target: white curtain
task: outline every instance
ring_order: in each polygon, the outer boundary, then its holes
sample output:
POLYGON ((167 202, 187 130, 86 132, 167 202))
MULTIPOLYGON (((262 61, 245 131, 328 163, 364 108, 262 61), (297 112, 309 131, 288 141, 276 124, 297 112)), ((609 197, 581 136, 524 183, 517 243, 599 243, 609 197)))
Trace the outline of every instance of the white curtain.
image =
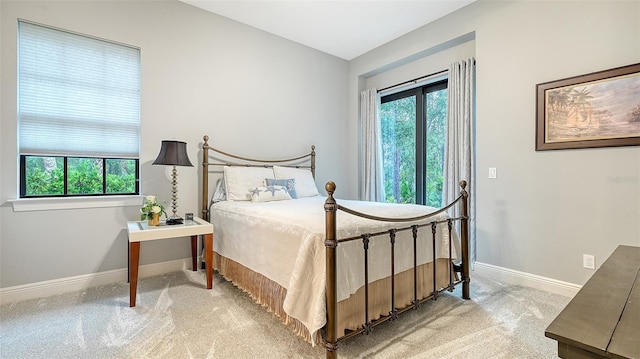
POLYGON ((360 101, 360 117, 362 129, 361 154, 361 168, 360 199, 368 201, 384 201, 384 174, 382 160, 382 151, 379 112, 380 102, 380 97, 374 87, 361 92, 360 101))
MULTIPOLYGON (((467 181, 467 190, 470 194, 469 223, 470 239, 469 237, 470 263, 474 263, 476 256, 475 219, 475 130, 474 126, 475 100, 475 58, 470 58, 463 61, 452 63, 449 68, 448 89, 448 105, 447 134, 445 152, 443 194, 443 203, 450 203, 461 193, 459 184, 461 180, 467 181)), ((451 214, 459 216, 459 210, 456 206, 456 213, 451 214)))

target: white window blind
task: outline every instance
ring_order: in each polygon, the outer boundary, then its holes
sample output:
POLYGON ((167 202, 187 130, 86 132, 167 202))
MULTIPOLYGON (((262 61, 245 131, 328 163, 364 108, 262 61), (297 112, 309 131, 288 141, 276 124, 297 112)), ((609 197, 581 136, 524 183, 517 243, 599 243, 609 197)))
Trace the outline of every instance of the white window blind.
POLYGON ((132 47, 47 27, 19 20, 18 63, 18 95, 19 149, 21 155, 48 155, 129 158, 139 158, 140 106, 140 50, 132 47))

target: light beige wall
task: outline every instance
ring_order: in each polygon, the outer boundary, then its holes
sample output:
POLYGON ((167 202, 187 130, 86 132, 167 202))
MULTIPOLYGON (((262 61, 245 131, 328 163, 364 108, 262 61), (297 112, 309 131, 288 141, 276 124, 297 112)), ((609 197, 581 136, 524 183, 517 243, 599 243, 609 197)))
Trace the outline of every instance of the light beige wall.
MULTIPOLYGON (((16 26, 19 18, 141 47, 141 190, 143 194, 155 194, 161 199, 170 200, 170 168, 150 166, 158 153, 161 139, 176 139, 188 142, 189 156, 195 167, 178 169, 178 213, 199 212, 200 147, 203 134, 208 134, 212 145, 240 155, 280 158, 309 151, 311 143, 317 146, 318 160, 317 183, 321 189, 326 181, 347 182, 347 162, 340 156, 345 152, 346 92, 348 62, 174 0, 76 1, 2 1, 0 1, 2 82, 1 86, 0 203, 0 288, 117 269, 126 268, 126 221, 139 218, 138 207, 122 207, 26 212, 14 212, 7 201, 18 196, 17 178, 16 107, 16 26)), ((142 244, 141 265, 190 257, 187 239, 160 241, 142 244)))
MULTIPOLYGON (((594 254, 598 265, 620 244, 640 245, 640 147, 590 149, 535 152, 535 84, 640 62, 640 1, 489 1, 481 0, 452 14, 351 61, 349 75, 349 138, 358 140, 358 94, 368 83, 362 78, 374 73, 379 77, 394 64, 422 53, 426 74, 440 60, 437 54, 445 44, 468 33, 475 33, 475 55, 477 62, 477 183, 477 261, 582 285, 593 272, 582 268, 582 254, 594 254), (489 167, 497 167, 498 179, 487 179, 489 167)), ((410 79, 399 75, 385 78, 391 84, 410 79)), ((356 145, 350 148, 352 164, 358 163, 356 145)), ((357 188, 357 170, 353 169, 351 188, 357 188)))

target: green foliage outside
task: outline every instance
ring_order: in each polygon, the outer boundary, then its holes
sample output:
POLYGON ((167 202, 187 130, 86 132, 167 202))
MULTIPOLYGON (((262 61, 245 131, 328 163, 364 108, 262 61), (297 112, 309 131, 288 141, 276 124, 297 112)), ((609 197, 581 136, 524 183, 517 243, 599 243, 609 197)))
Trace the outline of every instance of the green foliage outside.
POLYGON ((36 157, 28 156, 26 159, 26 192, 27 196, 42 195, 60 195, 64 194, 64 187, 63 158, 59 157, 36 157))
POLYGON ((426 157, 426 179, 425 183, 426 205, 437 207, 442 206, 443 175, 444 163, 444 154, 446 142, 446 134, 447 128, 446 124, 447 112, 447 89, 431 92, 426 95, 426 113, 427 119, 426 124, 427 130, 426 157))
POLYGON ((106 162, 107 167, 106 174, 106 193, 112 194, 117 193, 135 193, 135 189, 136 179, 135 175, 136 169, 136 160, 114 159, 107 159, 106 162))
POLYGON ((416 171, 415 163, 416 159, 416 101, 414 97, 407 97, 382 104, 380 111, 383 161, 385 193, 385 202, 402 203, 416 203, 415 175, 416 171))
MULTIPOLYGON (((380 113, 385 191, 385 202, 402 203, 416 203, 416 102, 415 97, 407 97, 382 104, 380 113)), ((425 100, 426 125, 425 164, 426 171, 425 184, 425 204, 434 207, 440 207, 442 203, 443 169, 446 134, 447 89, 426 93, 425 100)))
MULTIPOLYGON (((47 196, 64 195, 64 157, 50 157, 26 156, 26 196, 47 196)), ((72 195, 103 194, 103 161, 99 158, 67 158, 67 194, 72 195)), ((110 194, 125 193, 135 193, 135 172, 136 161, 125 159, 106 159, 106 193, 110 194)))
POLYGON ((68 158, 68 194, 97 194, 102 193, 102 161, 99 159, 75 158, 68 158))

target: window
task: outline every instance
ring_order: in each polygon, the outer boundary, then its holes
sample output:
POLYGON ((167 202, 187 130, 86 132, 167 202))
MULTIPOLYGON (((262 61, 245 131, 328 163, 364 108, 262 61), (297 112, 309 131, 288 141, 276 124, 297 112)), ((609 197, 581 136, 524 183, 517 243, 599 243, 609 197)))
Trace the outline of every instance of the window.
POLYGON ((380 109, 384 176, 385 180, 385 202, 404 203, 415 203, 438 207, 442 206, 442 195, 444 152, 446 135, 447 93, 447 80, 381 97, 381 111, 380 109))
POLYGON ((20 197, 132 194, 139 194, 140 72, 140 49, 23 21, 18 21, 18 136, 20 160, 20 197))

